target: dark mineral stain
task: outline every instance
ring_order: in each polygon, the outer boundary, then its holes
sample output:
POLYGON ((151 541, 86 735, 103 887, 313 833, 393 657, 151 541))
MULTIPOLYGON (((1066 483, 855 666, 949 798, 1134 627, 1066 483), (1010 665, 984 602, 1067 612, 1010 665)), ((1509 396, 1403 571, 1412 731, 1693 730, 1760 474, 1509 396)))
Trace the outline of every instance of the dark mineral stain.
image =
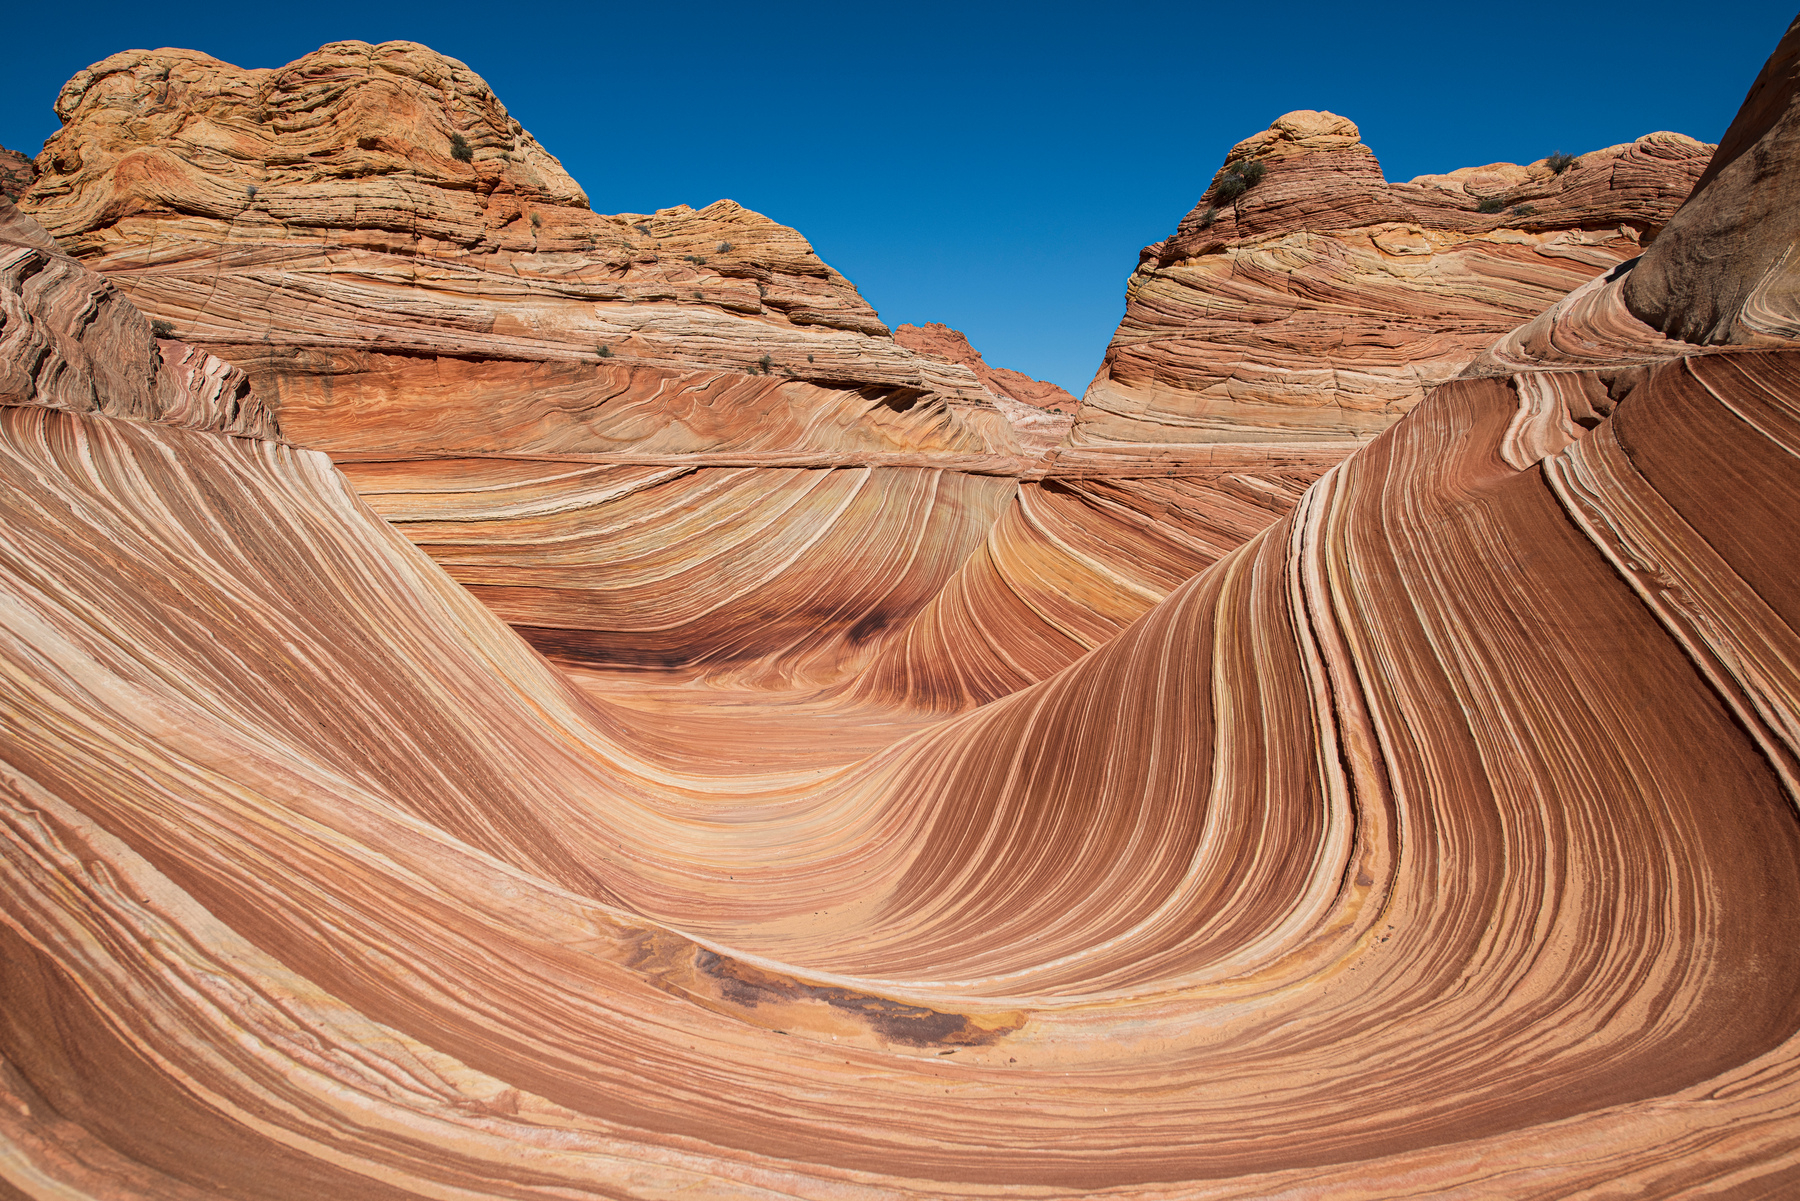
POLYGON ((722 996, 730 1003, 753 1009, 762 1004, 813 1000, 858 1016, 889 1042, 913 1047, 990 1045, 1020 1026, 1020 1021, 990 1029, 977 1024, 967 1015, 945 1012, 843 988, 811 985, 727 958, 704 948, 696 948, 695 966, 700 972, 718 982, 722 996))

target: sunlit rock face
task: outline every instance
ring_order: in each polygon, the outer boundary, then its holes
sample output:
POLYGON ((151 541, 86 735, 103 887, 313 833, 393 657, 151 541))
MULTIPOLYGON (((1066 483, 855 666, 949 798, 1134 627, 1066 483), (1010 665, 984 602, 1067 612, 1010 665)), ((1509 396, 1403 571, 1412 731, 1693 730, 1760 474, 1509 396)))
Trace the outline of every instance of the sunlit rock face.
POLYGON ((75 76, 56 103, 64 125, 39 155, 40 178, 22 205, 71 253, 112 279, 145 312, 245 367, 296 438, 331 451, 386 447, 396 411, 423 410, 404 436, 456 450, 475 436, 491 450, 909 450, 1005 452, 1006 426, 968 370, 902 350, 849 282, 825 265, 798 233, 728 201, 649 214, 595 215, 580 188, 466 66, 412 43, 332 44, 278 70, 243 70, 191 50, 125 51, 75 76), (492 431, 471 432, 471 414, 433 411, 443 394, 479 389, 499 412, 492 431))
POLYGON ((1206 193, 1169 239, 1145 248, 1127 287, 1127 312, 1075 420, 1075 445, 1367 440, 1416 405, 1435 386, 1456 376, 1488 343, 1584 282, 1639 254, 1691 190, 1713 149, 1679 134, 1653 133, 1628 144, 1527 166, 1499 163, 1390 185, 1352 122, 1330 113, 1300 110, 1234 147, 1206 193), (1246 164, 1261 177, 1238 192, 1246 164))
MULTIPOLYGON (((0 206, 0 1180, 27 1197, 1319 1197, 1784 1194, 1795 1190, 1800 1028, 1800 346, 1676 341, 1633 313, 1623 269, 1592 280, 1502 338, 1367 445, 1071 446, 1041 457, 863 450, 806 464, 672 453, 324 454, 222 363, 169 337, 26 219, 0 206), (639 641, 541 656, 530 622, 463 561, 536 536, 536 559, 592 547, 567 580, 602 575, 639 641), (651 616, 749 574, 767 583, 771 605, 651 616), (880 615, 837 637, 831 605, 880 615)), ((1710 303, 1706 232, 1672 222, 1655 246, 1671 294, 1710 303)))
POLYGON ((1800 66, 1800 45, 1788 41, 1766 63, 1688 202, 1670 223, 1668 242, 1653 248, 1623 286, 1623 298, 1632 314, 1672 337, 1707 345, 1780 345, 1800 335, 1800 265, 1794 262, 1794 244, 1800 236, 1800 178, 1789 166, 1800 153, 1800 101, 1796 100, 1800 66))

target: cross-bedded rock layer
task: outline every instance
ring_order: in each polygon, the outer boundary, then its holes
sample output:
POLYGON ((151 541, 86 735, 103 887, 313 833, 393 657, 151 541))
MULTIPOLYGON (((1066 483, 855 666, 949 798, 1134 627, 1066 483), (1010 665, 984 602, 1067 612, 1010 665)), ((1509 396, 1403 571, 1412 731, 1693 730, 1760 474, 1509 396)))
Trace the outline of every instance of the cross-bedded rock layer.
POLYGON ((1691 190, 1712 149, 1679 134, 1656 133, 1560 163, 1494 164, 1390 185, 1352 122, 1329 113, 1300 110, 1233 148, 1214 183, 1170 239, 1145 248, 1127 288, 1127 312, 1076 418, 1076 445, 1296 441, 1371 438, 1457 373, 1493 340, 1589 279, 1638 254, 1691 190), (1260 163, 1261 180, 1230 198, 1237 167, 1260 163))
MULTIPOLYGON (((1053 1196, 1782 1195, 1800 1180, 1800 349, 1672 342, 1627 307, 1628 271, 1593 281, 1507 337, 1387 431, 1333 466, 1314 445, 1064 450, 1039 461, 865 449, 753 466, 694 455, 373 456, 305 450, 247 394, 199 388, 187 353, 22 219, 2 214, 0 393, 0 1180, 25 1195, 117 1197, 1053 1196), (577 582, 602 571, 641 657, 554 668, 493 612, 557 600, 470 593, 443 570, 513 571, 501 544, 522 535, 577 582), (710 600, 655 629, 657 593, 710 600), (839 638, 830 604, 882 616, 839 638)), ((1706 223, 1672 224, 1645 259, 1676 296, 1704 294, 1706 223)))

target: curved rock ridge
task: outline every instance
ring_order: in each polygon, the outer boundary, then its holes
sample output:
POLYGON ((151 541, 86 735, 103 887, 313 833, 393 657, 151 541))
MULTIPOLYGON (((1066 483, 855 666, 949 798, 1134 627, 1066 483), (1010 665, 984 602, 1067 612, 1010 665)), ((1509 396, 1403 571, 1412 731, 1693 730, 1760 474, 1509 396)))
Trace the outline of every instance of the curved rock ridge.
MULTIPOLYGON (((779 693, 682 709, 679 697, 560 674, 368 507, 321 452, 34 402, 0 408, 0 856, 0 1179, 27 1195, 288 1198, 446 1196, 1359 1196, 1788 1190, 1800 1092, 1800 657, 1800 352, 1730 349, 1666 361, 1565 444, 1550 446, 1538 382, 1596 398, 1592 373, 1569 369, 1454 382, 1313 483, 1287 516, 1184 580, 1180 545, 1139 618, 1062 670, 968 713, 937 722, 828 698, 771 711, 779 693)), ((1022 513, 1065 540, 1107 540, 1175 486, 1147 475, 1020 503, 1022 513)), ((80 333, 52 320, 86 286, 74 265, 23 302, 65 361, 80 333)), ((146 411, 146 376, 125 375, 112 411, 146 411)), ((127 350, 133 330, 103 322, 91 336, 127 350)))
POLYGON ((1206 568, 1290 511, 1310 483, 1356 448, 1355 444, 1257 445, 1239 443, 1142 457, 1065 449, 1054 454, 1042 474, 1021 481, 1015 497, 953 578, 860 669, 848 693, 858 698, 931 710, 955 710, 985 704, 1050 676, 1119 634, 1183 581, 1206 568))
POLYGON ((1712 149, 1680 134, 1660 133, 1579 156, 1558 172, 1547 159, 1525 166, 1498 164, 1389 184, 1353 123, 1332 113, 1299 111, 1233 148, 1211 187, 1169 240, 1146 247, 1127 286, 1127 312, 1083 401, 1072 436, 1074 445, 1369 439, 1419 402, 1431 388, 1456 376, 1486 345, 1584 282, 1635 256, 1687 196, 1712 149), (1220 192, 1242 164, 1260 163, 1263 177, 1231 200, 1220 192))
MULTIPOLYGON (((56 102, 64 125, 39 156, 40 177, 22 205, 67 249, 189 340, 243 366, 296 440, 328 451, 366 449, 383 438, 363 410, 466 385, 458 373, 479 369, 484 394, 556 427, 552 449, 569 449, 571 417, 578 449, 602 453, 648 441, 656 425, 682 450, 915 450, 1016 453, 1016 439, 971 372, 900 348, 851 284, 821 261, 802 236, 730 201, 607 217, 590 212, 585 194, 467 66, 414 43, 339 42, 278 69, 243 70, 191 50, 124 51, 76 75, 56 102), (795 410, 798 422, 776 440, 687 418, 725 392, 732 407, 795 410)), ((487 450, 543 448, 517 435, 487 450)))

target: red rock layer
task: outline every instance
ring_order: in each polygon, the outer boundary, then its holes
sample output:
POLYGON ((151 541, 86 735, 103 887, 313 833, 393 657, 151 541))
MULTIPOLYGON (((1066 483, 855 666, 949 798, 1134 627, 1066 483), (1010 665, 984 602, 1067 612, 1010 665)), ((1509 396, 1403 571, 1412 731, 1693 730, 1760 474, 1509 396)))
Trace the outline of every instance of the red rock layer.
POLYGON ((1486 345, 1583 282, 1636 255, 1692 188, 1712 149, 1677 134, 1659 133, 1583 155, 1559 174, 1545 160, 1523 167, 1503 163, 1390 185, 1352 123, 1332 113, 1291 112, 1233 149, 1213 186, 1170 239, 1146 248, 1127 288, 1127 312, 1078 414, 1073 438, 1076 445, 1370 438, 1464 368, 1486 345), (1267 174, 1232 201, 1217 191, 1233 167, 1260 162, 1267 174), (1501 206, 1491 215, 1477 211, 1483 200, 1501 206))
MULTIPOLYGON (((1542 410, 1527 375, 1456 382, 1313 484, 1292 514, 1179 585, 1122 632, 1060 673, 956 719, 889 726, 886 749, 796 758, 727 708, 705 729, 642 701, 579 692, 367 507, 322 453, 160 421, 140 373, 102 411, 71 412, 16 393, 0 411, 0 467, 9 513, 0 547, 0 1137, 9 1188, 119 1196, 293 1198, 342 1195, 1226 1196, 1782 1192, 1792 1183, 1800 1080, 1800 608, 1800 351, 1727 351, 1666 362, 1558 449, 1519 438, 1542 410)), ((1167 498, 1145 481, 1022 510, 1073 539, 1096 514, 1167 498)), ((20 301, 65 363, 86 334, 55 319, 81 275, 20 301)), ((810 726, 820 748, 849 727, 800 708, 783 736, 810 726)), ((1582 371, 1561 370, 1562 403, 1603 395, 1582 371)), ((115 322, 92 335, 128 354, 131 332, 115 322)))

